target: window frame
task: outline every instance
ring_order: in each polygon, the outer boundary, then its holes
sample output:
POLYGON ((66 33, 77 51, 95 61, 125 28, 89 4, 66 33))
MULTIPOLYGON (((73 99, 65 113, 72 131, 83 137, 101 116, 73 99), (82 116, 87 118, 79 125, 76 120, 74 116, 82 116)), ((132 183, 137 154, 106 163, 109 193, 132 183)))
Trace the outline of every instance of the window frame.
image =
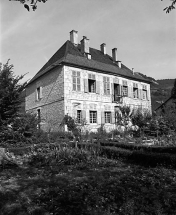
POLYGON ((111 111, 105 111, 104 113, 104 117, 105 123, 111 123, 111 119, 112 115, 111 117, 111 111))
POLYGON ((88 79, 88 92, 91 93, 96 93, 96 80, 90 79, 88 79), (93 91, 92 89, 93 87, 93 91))
POLYGON ((82 110, 77 110, 77 116, 76 120, 77 118, 77 123, 79 123, 80 124, 82 120, 82 110))
POLYGON ((97 123, 97 111, 90 110, 89 113, 89 120, 90 124, 94 124, 97 123))

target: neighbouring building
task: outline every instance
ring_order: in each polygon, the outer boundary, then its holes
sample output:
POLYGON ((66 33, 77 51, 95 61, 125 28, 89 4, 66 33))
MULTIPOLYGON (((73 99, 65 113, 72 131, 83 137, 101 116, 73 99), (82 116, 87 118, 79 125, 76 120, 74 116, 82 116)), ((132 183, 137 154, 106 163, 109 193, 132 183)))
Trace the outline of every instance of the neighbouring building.
POLYGON ((144 78, 137 73, 127 67, 118 59, 117 48, 112 49, 112 56, 109 56, 106 52, 106 44, 104 43, 100 45, 100 50, 89 47, 89 40, 85 35, 78 44, 78 32, 74 30, 70 32, 70 40, 66 41, 61 47, 29 82, 26 88, 26 94, 25 107, 26 111, 31 111, 36 113, 41 120, 41 128, 45 130, 49 129, 56 130, 58 129, 63 119, 64 115, 69 115, 74 118, 76 118, 78 123, 82 121, 86 122, 86 126, 89 131, 97 128, 104 123, 106 127, 112 128, 115 123, 116 117, 116 112, 119 106, 126 105, 130 106, 133 108, 139 108, 151 111, 150 81, 144 78))

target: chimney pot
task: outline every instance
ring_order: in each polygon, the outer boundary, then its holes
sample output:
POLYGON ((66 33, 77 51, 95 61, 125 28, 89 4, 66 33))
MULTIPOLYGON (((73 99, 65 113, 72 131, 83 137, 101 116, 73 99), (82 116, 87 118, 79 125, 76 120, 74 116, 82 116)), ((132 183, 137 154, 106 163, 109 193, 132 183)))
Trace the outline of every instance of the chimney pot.
POLYGON ((72 30, 70 33, 70 40, 73 44, 77 46, 78 44, 78 31, 72 30))
POLYGON ((112 50, 112 54, 113 62, 116 62, 117 60, 117 48, 113 48, 112 50))
POLYGON ((106 45, 107 44, 103 43, 100 45, 100 49, 103 54, 106 55, 106 45))

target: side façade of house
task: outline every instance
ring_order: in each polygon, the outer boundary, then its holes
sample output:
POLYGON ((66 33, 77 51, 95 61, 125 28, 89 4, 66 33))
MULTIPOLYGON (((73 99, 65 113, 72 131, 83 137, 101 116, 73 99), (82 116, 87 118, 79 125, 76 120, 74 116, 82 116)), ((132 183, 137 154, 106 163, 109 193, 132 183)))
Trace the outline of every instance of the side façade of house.
POLYGON ((139 108, 151 111, 150 81, 141 76, 128 68, 117 59, 117 48, 112 49, 112 56, 109 56, 106 52, 106 44, 100 44, 100 50, 89 47, 89 39, 84 36, 82 40, 78 44, 78 32, 74 30, 70 32, 70 40, 65 42, 61 48, 57 51, 35 76, 31 79, 26 88, 25 110, 36 113, 41 120, 40 127, 45 130, 58 130, 65 115, 67 114, 76 119, 79 124, 83 120, 85 121, 88 130, 94 130, 102 124, 104 124, 111 129, 116 120, 115 114, 119 107, 125 105, 130 106, 135 109, 139 108))

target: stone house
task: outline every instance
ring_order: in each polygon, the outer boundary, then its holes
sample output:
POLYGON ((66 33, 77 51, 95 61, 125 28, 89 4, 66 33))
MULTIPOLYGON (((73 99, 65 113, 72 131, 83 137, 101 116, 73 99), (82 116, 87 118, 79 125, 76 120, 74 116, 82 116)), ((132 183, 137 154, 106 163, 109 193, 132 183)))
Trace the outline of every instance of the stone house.
POLYGON ((141 108, 151 111, 150 81, 141 76, 128 68, 118 60, 117 53, 117 48, 112 49, 112 57, 106 53, 106 44, 100 44, 100 50, 89 47, 89 39, 84 36, 82 40, 78 44, 78 32, 73 30, 70 33, 70 40, 66 41, 61 47, 29 82, 26 88, 26 94, 25 107, 26 111, 30 111, 36 113, 41 120, 40 127, 45 130, 49 129, 58 130, 65 114, 67 114, 76 119, 79 124, 83 120, 86 124, 87 129, 92 130, 92 131, 102 124, 110 128, 115 124, 116 118, 115 114, 119 106, 124 105, 128 105, 134 108, 141 108))

